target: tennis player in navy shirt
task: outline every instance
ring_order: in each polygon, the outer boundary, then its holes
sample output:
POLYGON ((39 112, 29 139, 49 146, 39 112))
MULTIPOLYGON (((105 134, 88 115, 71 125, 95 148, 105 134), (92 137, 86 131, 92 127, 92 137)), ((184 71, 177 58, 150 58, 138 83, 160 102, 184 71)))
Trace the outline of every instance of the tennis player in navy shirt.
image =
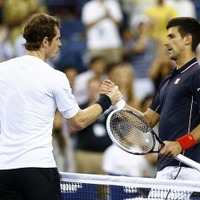
MULTIPOLYGON (((165 145, 164 147, 160 147, 160 152, 158 157, 156 178, 161 179, 194 180, 200 181, 200 172, 172 158, 181 153, 195 161, 200 163, 200 117, 200 68, 195 53, 197 47, 200 41, 200 24, 196 19, 188 17, 178 17, 170 20, 166 26, 168 33, 164 44, 168 51, 170 59, 176 62, 176 68, 162 81, 158 90, 152 102, 146 112, 142 113, 130 106, 121 104, 127 109, 131 109, 137 112, 153 127, 159 122, 159 137, 164 141, 165 145)), ((190 194, 186 196, 180 199, 188 199, 190 194)))
POLYGON ((200 158, 199 154, 200 148, 200 144, 196 144, 200 141, 200 116, 199 112, 200 106, 200 67, 195 56, 195 51, 200 41, 200 25, 198 21, 192 18, 184 17, 176 18, 168 22, 167 26, 168 34, 164 44, 168 50, 170 59, 176 61, 176 67, 170 75, 165 78, 161 84, 159 89, 150 107, 152 114, 158 116, 153 118, 154 121, 157 117, 159 119, 159 135, 161 139, 165 141, 165 146, 161 149, 159 158, 158 159, 158 169, 157 178, 164 178, 194 180, 199 180, 200 176, 200 172, 194 169, 192 169, 182 163, 170 158, 176 156, 181 153, 195 161, 200 162, 200 158))

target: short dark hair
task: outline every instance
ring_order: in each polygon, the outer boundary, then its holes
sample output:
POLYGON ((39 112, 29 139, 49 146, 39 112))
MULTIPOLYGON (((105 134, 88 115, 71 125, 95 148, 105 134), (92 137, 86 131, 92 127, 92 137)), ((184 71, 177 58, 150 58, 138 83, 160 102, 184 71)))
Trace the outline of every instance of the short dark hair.
POLYGON ((176 17, 178 18, 174 18, 169 21, 166 27, 168 29, 172 27, 178 26, 179 27, 178 30, 182 38, 189 34, 193 35, 192 36, 192 51, 196 51, 195 50, 200 42, 200 25, 199 21, 194 18, 190 17, 176 17))
POLYGON ((53 38, 54 38, 56 34, 55 31, 55 27, 58 27, 60 30, 60 22, 57 18, 44 13, 39 13, 32 15, 25 25, 23 33, 23 37, 25 38, 26 42, 24 45, 27 50, 37 50, 40 48, 42 40, 46 37, 48 37, 48 40, 51 42, 53 38))

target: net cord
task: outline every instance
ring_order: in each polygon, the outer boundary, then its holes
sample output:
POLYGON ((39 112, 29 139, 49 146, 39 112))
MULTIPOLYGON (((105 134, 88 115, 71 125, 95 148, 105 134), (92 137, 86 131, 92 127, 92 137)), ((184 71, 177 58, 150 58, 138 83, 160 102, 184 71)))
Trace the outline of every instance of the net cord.
POLYGON ((118 176, 102 175, 86 174, 72 173, 60 172, 60 179, 61 183, 67 182, 76 183, 85 183, 90 184, 109 185, 120 186, 131 187, 144 188, 167 189, 171 189, 181 191, 185 191, 200 192, 200 182, 195 181, 171 180, 167 180, 150 178, 132 177, 118 176))

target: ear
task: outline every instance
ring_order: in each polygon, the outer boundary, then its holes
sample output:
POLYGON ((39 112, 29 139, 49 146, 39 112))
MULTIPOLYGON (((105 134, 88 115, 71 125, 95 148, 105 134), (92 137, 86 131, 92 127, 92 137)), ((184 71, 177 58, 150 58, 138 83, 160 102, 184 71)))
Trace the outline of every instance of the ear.
POLYGON ((186 40, 186 44, 187 46, 191 44, 192 42, 192 36, 193 35, 189 34, 185 36, 186 40))
POLYGON ((42 45, 43 47, 47 47, 49 44, 48 37, 44 37, 43 42, 42 40, 42 45))

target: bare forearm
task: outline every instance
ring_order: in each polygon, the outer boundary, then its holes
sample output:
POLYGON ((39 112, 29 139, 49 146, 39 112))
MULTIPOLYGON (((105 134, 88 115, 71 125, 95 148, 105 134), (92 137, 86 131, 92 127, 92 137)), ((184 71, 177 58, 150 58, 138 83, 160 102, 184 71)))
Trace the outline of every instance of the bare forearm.
POLYGON ((129 106, 127 103, 124 108, 128 110, 130 110, 137 113, 138 115, 143 116, 144 113, 143 113, 137 109, 134 109, 136 108, 129 106))
MULTIPOLYGON (((98 117, 112 105, 119 101, 122 97, 122 96, 118 89, 118 86, 115 86, 111 89, 100 89, 100 91, 104 91, 106 90, 108 91, 107 94, 103 93, 99 93, 101 94, 96 102, 92 105, 82 110, 80 109, 78 113, 73 117, 70 120, 69 118, 69 123, 73 129, 79 130, 84 128, 96 121, 98 117)), ((102 84, 101 88, 106 88, 106 85, 113 84, 111 81, 107 80, 105 80, 102 84)))
POLYGON ((149 108, 144 113, 140 111, 139 110, 132 107, 126 104, 124 108, 130 110, 134 111, 135 112, 139 115, 143 117, 142 118, 151 126, 149 127, 154 127, 157 123, 159 119, 159 114, 149 108))
POLYGON ((79 111, 76 116, 75 118, 69 120, 69 122, 73 129, 78 130, 84 129, 85 128, 91 124, 98 119, 102 112, 102 107, 98 104, 95 103, 87 108, 84 109, 79 111))
POLYGON ((181 152, 186 150, 192 147, 196 144, 200 142, 200 137, 199 133, 200 129, 200 125, 199 125, 191 132, 186 134, 179 138, 175 141, 164 141, 165 145, 161 150, 160 153, 163 156, 174 157, 181 153, 181 152))

